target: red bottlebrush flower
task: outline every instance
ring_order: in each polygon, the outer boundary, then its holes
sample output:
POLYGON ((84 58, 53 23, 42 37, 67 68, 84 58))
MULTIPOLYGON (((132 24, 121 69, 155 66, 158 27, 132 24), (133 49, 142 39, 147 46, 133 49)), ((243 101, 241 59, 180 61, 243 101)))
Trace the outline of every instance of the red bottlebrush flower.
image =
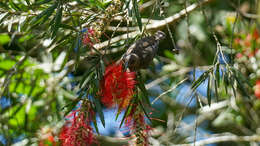
POLYGON ((259 49, 257 47, 255 50, 251 51, 248 55, 248 57, 254 57, 257 53, 259 49))
POLYGON ((63 127, 60 133, 59 137, 61 141, 61 145, 64 146, 86 146, 90 145, 94 142, 95 138, 94 139, 93 131, 90 125, 90 121, 88 120, 83 112, 77 112, 79 113, 74 112, 73 115, 74 113, 73 119, 65 125, 63 127))
POLYGON ((134 92, 134 88, 136 83, 135 78, 135 72, 132 72, 124 71, 122 63, 118 64, 113 64, 107 67, 105 73, 104 77, 101 83, 102 87, 101 88, 101 94, 102 98, 101 100, 106 106, 110 107, 114 105, 116 102, 119 106, 119 109, 126 108, 133 96, 134 92))
POLYGON ((56 146, 56 142, 54 138, 55 135, 54 134, 52 130, 53 130, 52 128, 48 127, 44 127, 42 128, 41 129, 39 135, 40 141, 39 139, 38 145, 41 146, 49 146, 51 144, 52 146, 56 146))
POLYGON ((95 36, 94 30, 92 29, 88 29, 87 31, 83 36, 82 41, 84 45, 86 45, 93 46, 95 41, 97 41, 96 37, 95 36))
POLYGON ((237 53, 236 56, 236 58, 242 58, 243 56, 243 54, 241 53, 237 53))
POLYGON ((240 45, 241 39, 240 38, 236 38, 235 37, 234 42, 236 45, 240 45))
POLYGON ((138 105, 132 105, 132 108, 128 116, 126 117, 125 124, 132 132, 131 133, 135 135, 137 139, 136 140, 136 144, 139 145, 148 146, 149 144, 148 139, 149 133, 151 129, 151 127, 145 123, 145 117, 142 111, 138 105))
POLYGON ((252 35, 250 34, 248 34, 245 39, 244 41, 244 45, 247 47, 250 47, 251 45, 252 35))
POLYGON ((56 141, 55 141, 53 136, 51 134, 50 137, 49 135, 47 139, 43 139, 39 141, 38 146, 48 146, 50 143, 52 146, 56 146, 56 141))
POLYGON ((260 81, 259 79, 256 83, 254 91, 255 95, 259 100, 260 98, 260 81))
POLYGON ((257 40, 259 37, 259 31, 256 29, 254 29, 253 34, 254 39, 257 40))

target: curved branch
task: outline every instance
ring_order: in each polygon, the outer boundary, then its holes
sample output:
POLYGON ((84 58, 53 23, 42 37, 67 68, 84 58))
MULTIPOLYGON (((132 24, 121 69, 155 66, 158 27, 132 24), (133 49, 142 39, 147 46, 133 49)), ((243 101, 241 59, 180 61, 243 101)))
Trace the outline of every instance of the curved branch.
POLYGON ((210 138, 198 141, 194 142, 196 143, 184 144, 178 144, 178 146, 192 146, 196 145, 197 146, 201 146, 203 145, 216 143, 223 142, 227 142, 231 141, 238 142, 260 142, 260 137, 259 135, 245 136, 229 135, 224 135, 222 136, 214 137, 210 137, 210 138))
MULTIPOLYGON (((193 11, 199 7, 207 4, 215 0, 204 0, 200 3, 195 3, 189 6, 185 9, 181 10, 180 12, 175 14, 172 16, 168 17, 163 20, 158 21, 153 21, 154 23, 149 24, 146 26, 146 30, 154 30, 159 29, 166 26, 167 24, 171 24, 174 23, 183 17, 185 17, 187 12, 188 13, 189 13, 193 11)), ((111 44, 117 42, 121 40, 126 39, 129 37, 133 37, 140 33, 140 32, 138 29, 138 27, 132 27, 130 30, 134 31, 128 34, 127 33, 116 37, 112 38, 110 42, 111 44)), ((104 42, 97 44, 96 44, 93 46, 97 49, 100 49, 105 47, 108 45, 108 41, 104 41, 104 42)), ((125 28, 118 28, 122 31, 127 31, 127 29, 125 28)))

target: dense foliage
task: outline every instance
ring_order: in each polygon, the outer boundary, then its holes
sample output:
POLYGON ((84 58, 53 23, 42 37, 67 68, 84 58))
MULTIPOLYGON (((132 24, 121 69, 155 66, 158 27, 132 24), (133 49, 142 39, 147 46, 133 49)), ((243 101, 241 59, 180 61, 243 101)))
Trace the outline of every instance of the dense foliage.
POLYGON ((0 6, 0 145, 62 145, 66 146, 93 145, 166 145, 259 145, 260 141, 260 30, 260 3, 255 0, 231 0, 227 1, 205 0, 1 0, 0 6), (166 39, 158 38, 161 32, 166 35, 166 39), (142 54, 139 50, 148 50, 148 54, 142 54), (140 67, 133 68, 133 64, 140 67), (142 57, 146 55, 151 57, 142 57))

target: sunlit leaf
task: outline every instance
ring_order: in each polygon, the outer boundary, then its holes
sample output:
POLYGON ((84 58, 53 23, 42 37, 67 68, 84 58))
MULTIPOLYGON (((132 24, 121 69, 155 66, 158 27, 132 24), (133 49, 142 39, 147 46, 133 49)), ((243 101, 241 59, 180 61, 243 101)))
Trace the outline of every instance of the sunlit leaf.
POLYGON ((40 22, 41 18, 46 17, 44 18, 49 18, 57 7, 58 5, 58 3, 54 3, 53 5, 43 11, 38 15, 32 19, 31 24, 38 24, 40 22))
POLYGON ((135 17, 137 20, 138 26, 140 31, 142 31, 142 25, 141 16, 139 10, 138 4, 137 0, 132 0, 133 6, 135 17))
POLYGON ((52 38, 54 38, 55 37, 57 32, 58 32, 62 19, 62 16, 63 8, 61 5, 59 8, 58 6, 57 14, 56 12, 54 23, 52 27, 52 38))

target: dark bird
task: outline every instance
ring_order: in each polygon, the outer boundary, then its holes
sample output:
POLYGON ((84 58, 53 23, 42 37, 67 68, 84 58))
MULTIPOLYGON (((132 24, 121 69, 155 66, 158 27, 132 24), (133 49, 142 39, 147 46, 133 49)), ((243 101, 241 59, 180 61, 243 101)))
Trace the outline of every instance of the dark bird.
POLYGON ((148 36, 136 41, 136 42, 129 47, 125 54, 121 57, 120 61, 122 60, 126 67, 130 69, 130 71, 138 71, 136 70, 147 68, 152 61, 156 54, 157 54, 159 43, 161 40, 165 39, 166 36, 164 32, 160 31, 158 31, 152 36, 148 36))

